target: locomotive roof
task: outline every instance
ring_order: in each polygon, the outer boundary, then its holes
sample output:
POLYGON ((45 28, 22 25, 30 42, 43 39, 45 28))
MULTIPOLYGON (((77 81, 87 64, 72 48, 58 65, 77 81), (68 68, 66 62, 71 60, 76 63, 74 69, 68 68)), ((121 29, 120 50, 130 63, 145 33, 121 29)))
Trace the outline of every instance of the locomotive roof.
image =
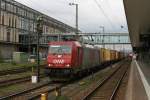
POLYGON ((49 45, 73 45, 73 44, 79 47, 81 47, 81 43, 77 41, 55 41, 53 42, 49 42, 49 45))

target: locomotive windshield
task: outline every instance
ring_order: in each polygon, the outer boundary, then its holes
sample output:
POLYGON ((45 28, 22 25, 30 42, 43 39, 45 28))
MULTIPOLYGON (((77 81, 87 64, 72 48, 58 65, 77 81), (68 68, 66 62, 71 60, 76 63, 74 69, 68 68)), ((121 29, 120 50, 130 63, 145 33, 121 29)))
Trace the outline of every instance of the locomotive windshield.
POLYGON ((51 45, 49 48, 49 53, 54 54, 71 54, 71 49, 72 51, 71 46, 67 45, 51 45))

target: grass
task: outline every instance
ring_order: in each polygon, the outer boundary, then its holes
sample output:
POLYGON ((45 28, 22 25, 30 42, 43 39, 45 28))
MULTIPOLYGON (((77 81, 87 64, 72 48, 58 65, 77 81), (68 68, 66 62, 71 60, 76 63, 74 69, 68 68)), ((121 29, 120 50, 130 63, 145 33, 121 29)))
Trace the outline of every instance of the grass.
POLYGON ((57 96, 55 100, 70 100, 68 97, 64 96, 58 96, 58 98, 57 96))
POLYGON ((6 93, 13 91, 11 90, 15 91, 19 91, 17 90, 23 87, 19 85, 12 85, 7 87, 1 88, 1 93, 2 91, 6 93))
POLYGON ((7 80, 19 78, 30 76, 33 74, 31 71, 29 72, 21 73, 10 75, 0 76, 0 80, 7 80))
MULTIPOLYGON (((0 87, 0 96, 5 96, 3 95, 11 94, 18 91, 22 91, 28 88, 34 87, 35 86, 39 86, 37 85, 41 83, 33 84, 29 81, 26 82, 19 83, 17 84, 13 84, 5 87, 4 85, 4 87, 0 87)), ((49 80, 44 78, 43 78, 39 79, 42 80, 40 82, 44 81, 43 82, 46 80, 49 80)), ((26 73, 26 76, 30 76, 29 75, 33 73, 30 73, 32 72, 28 73, 28 75, 26 73)), ((25 74, 24 73, 24 75, 25 75, 25 74)), ((18 78, 19 78, 19 77, 18 76, 18 78)))
MULTIPOLYGON (((81 81, 85 83, 80 85, 80 90, 83 90, 89 86, 98 79, 97 77, 95 78, 90 78, 92 79, 81 81)), ((99 78, 101 78, 100 76, 99 78)))
POLYGON ((17 91, 22 89, 23 87, 23 85, 13 85, 11 86, 0 88, 0 96, 5 95, 12 93, 14 93, 14 91, 17 91))
POLYGON ((85 89, 90 86, 93 82, 95 82, 99 80, 102 80, 105 75, 106 75, 107 71, 108 70, 103 69, 105 70, 101 70, 103 71, 96 73, 98 74, 93 74, 95 75, 91 76, 87 79, 82 80, 79 82, 80 90, 81 91, 85 89))

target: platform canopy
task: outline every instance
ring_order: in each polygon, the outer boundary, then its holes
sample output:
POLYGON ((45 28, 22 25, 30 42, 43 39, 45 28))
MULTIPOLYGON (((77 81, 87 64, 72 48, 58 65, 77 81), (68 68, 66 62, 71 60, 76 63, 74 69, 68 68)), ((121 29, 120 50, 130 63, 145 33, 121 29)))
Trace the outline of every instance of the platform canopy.
POLYGON ((150 34, 150 0, 124 0, 125 13, 126 13, 127 20, 129 31, 130 36, 133 48, 134 47, 140 47, 141 45, 141 35, 144 34, 150 34))

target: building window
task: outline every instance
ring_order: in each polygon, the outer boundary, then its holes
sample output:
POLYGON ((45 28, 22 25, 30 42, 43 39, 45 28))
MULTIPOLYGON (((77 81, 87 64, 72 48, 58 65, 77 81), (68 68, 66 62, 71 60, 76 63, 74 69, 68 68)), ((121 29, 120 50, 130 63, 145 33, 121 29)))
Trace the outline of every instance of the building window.
POLYGON ((48 26, 46 26, 46 32, 44 33, 48 33, 48 26))
POLYGON ((8 3, 6 3, 6 9, 7 11, 11 11, 11 5, 8 3))
POLYGON ((15 19, 14 27, 17 28, 17 19, 15 19))
POLYGON ((6 5, 5 1, 2 0, 1 3, 1 8, 4 9, 5 9, 6 5))
POLYGON ((4 15, 2 15, 2 25, 4 25, 4 15))
POLYGON ((12 16, 12 27, 16 27, 14 25, 14 16, 12 16))
POLYGON ((7 28, 7 42, 10 42, 10 30, 11 29, 7 28))
POLYGON ((11 18, 9 16, 9 21, 8 25, 11 26, 11 18))
POLYGON ((16 6, 14 6, 13 11, 15 13, 17 13, 17 9, 16 6))

